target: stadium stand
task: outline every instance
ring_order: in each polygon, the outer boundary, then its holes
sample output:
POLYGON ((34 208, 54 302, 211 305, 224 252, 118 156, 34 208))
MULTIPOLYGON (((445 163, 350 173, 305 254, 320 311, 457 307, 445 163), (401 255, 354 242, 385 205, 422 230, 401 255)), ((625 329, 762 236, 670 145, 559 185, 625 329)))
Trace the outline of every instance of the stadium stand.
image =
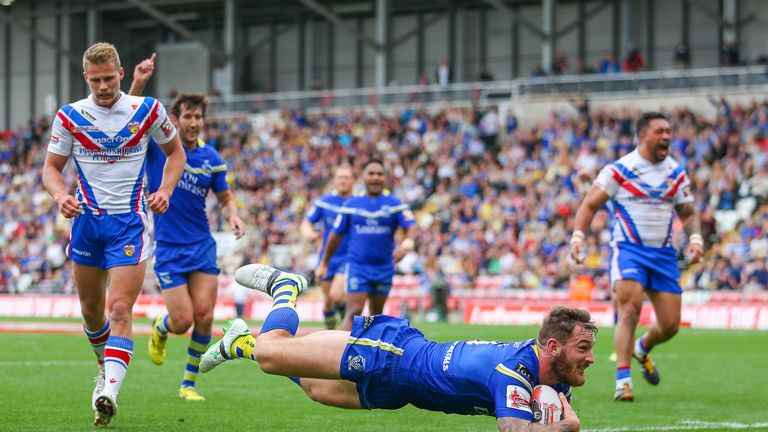
MULTIPOLYGON (((448 107, 432 113, 417 105, 408 105, 390 115, 354 109, 311 116, 299 109, 269 116, 213 119, 206 130, 207 141, 217 147, 228 164, 239 202, 250 232, 242 250, 223 254, 224 268, 231 268, 246 260, 256 260, 306 272, 314 266, 316 248, 299 243, 298 227, 308 204, 323 192, 334 166, 347 159, 357 167, 371 155, 383 155, 388 165, 392 190, 413 206, 419 226, 417 250, 400 264, 393 297, 422 297, 429 292, 430 280, 439 277, 447 279, 454 297, 492 298, 496 297, 561 298, 570 287, 575 297, 607 298, 608 227, 610 220, 606 212, 593 223, 585 269, 573 274, 567 259, 567 237, 577 205, 601 166, 631 150, 635 112, 624 110, 581 111, 575 118, 555 112, 532 127, 518 127, 514 118, 500 120, 495 109, 448 107)), ((706 262, 684 272, 682 283, 687 290, 764 292, 768 284, 768 101, 741 106, 712 98, 719 115, 710 121, 687 107, 668 111, 674 130, 671 155, 689 169, 707 243, 706 262)), ((57 215, 56 206, 42 187, 41 170, 48 138, 48 120, 44 119, 0 134, 0 260, 0 292, 72 293, 73 287, 65 253, 69 223, 57 215)), ((214 211, 210 218, 214 231, 224 231, 226 223, 214 211)), ((676 245, 681 241, 682 228, 676 223, 672 231, 676 245)), ((152 290, 153 280, 149 275, 146 290, 152 290)))

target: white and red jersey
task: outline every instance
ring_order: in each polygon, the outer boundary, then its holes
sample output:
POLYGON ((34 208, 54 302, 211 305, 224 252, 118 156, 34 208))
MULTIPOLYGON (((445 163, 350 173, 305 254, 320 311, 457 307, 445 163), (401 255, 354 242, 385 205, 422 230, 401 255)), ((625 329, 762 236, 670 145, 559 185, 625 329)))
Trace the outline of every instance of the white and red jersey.
POLYGON ((637 149, 601 170, 594 184, 603 190, 610 196, 614 215, 612 236, 614 241, 627 241, 635 244, 652 247, 671 247, 671 229, 674 217, 674 208, 677 204, 693 202, 694 198, 690 190, 690 182, 684 168, 670 157, 659 163, 653 164, 642 157, 637 149))
POLYGON ((176 130, 161 103, 150 97, 131 96, 121 92, 120 97, 111 108, 100 107, 93 102, 93 95, 60 108, 53 123, 48 151, 59 155, 72 157, 78 176, 76 198, 87 204, 82 211, 87 214, 116 214, 146 211, 144 192, 145 158, 151 136, 159 144, 165 144, 175 136, 176 130))

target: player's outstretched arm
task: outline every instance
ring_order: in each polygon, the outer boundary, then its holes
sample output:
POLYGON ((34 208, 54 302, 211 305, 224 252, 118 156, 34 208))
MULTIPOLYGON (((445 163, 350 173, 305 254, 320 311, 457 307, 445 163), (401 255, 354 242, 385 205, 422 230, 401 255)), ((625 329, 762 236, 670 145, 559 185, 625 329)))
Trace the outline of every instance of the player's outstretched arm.
POLYGON ((44 186, 48 192, 54 199, 59 207, 61 214, 67 218, 71 218, 79 215, 83 202, 79 201, 73 196, 68 193, 62 173, 70 157, 48 152, 45 160, 42 178, 44 186))
POLYGON ((585 232, 593 219, 595 214, 601 209, 610 198, 608 194, 601 188, 597 186, 593 186, 588 193, 582 202, 577 211, 574 222, 574 231, 571 238, 571 256, 576 263, 581 263, 583 260, 583 254, 585 242, 585 232))
POLYGON ((239 216, 235 198, 231 190, 226 190, 216 193, 217 198, 219 202, 225 210, 231 228, 233 229, 236 239, 241 238, 245 232, 245 225, 239 216))
POLYGON ((691 264, 697 263, 703 256, 703 240, 698 212, 693 203, 685 203, 683 204, 678 204, 675 209, 683 225, 685 233, 689 236, 688 245, 686 249, 686 257, 691 264))
POLYGON ((338 248, 343 238, 344 234, 333 232, 329 235, 324 253, 319 265, 315 271, 315 277, 319 279, 323 278, 327 273, 327 267, 329 262, 331 258, 338 248))
POLYGON ((533 423, 526 420, 514 417, 502 417, 497 420, 500 432, 578 432, 580 429, 580 423, 576 414, 570 405, 567 399, 563 393, 557 393, 563 406, 563 419, 558 422, 546 425, 537 423, 533 423))

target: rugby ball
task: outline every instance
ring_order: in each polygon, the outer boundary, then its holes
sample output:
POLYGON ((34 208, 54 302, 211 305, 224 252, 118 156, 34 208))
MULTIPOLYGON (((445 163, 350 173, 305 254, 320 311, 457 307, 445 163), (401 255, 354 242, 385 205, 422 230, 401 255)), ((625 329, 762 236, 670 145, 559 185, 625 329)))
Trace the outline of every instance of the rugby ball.
POLYGON ((534 388, 531 403, 531 410, 534 417, 534 421, 543 424, 550 424, 562 420, 562 415, 563 409, 562 404, 557 393, 553 388, 546 385, 539 385, 534 388))

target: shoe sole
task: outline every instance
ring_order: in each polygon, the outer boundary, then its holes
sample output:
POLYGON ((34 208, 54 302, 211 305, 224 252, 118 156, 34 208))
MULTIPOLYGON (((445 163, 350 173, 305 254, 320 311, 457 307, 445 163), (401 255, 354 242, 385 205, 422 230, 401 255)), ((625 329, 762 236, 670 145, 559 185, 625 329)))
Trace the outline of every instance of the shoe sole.
POLYGON ((94 421, 94 425, 101 426, 107 426, 115 415, 116 411, 114 403, 108 398, 101 395, 96 401, 95 405, 97 416, 94 421))
POLYGON ((297 284, 299 295, 306 289, 307 282, 305 278, 300 275, 280 270, 270 266, 259 264, 248 264, 237 269, 234 275, 235 280, 241 285, 247 288, 263 292, 271 296, 271 290, 274 284, 287 280, 293 281, 297 284), (263 276, 260 281, 266 279, 266 283, 261 283, 257 285, 253 283, 259 273, 263 276))

